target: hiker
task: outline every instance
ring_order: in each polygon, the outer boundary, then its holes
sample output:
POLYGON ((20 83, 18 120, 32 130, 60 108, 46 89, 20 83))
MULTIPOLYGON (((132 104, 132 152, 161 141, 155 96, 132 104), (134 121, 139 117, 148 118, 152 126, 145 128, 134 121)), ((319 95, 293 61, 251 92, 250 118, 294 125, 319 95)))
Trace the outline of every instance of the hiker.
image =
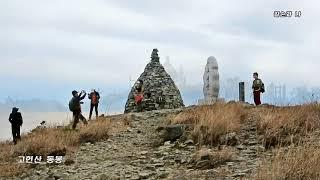
POLYGON ((256 72, 252 74, 254 79, 252 87, 253 91, 254 101, 256 105, 257 106, 261 104, 261 93, 265 93, 264 84, 261 79, 258 78, 258 73, 256 72))
POLYGON ((13 107, 12 110, 12 112, 9 117, 9 120, 11 124, 12 129, 12 133, 13 139, 14 144, 17 144, 17 140, 21 140, 20 133, 20 127, 22 126, 23 122, 22 116, 20 112, 18 112, 19 109, 15 107, 13 107))
POLYGON ((75 129, 77 124, 79 121, 80 118, 86 126, 87 124, 87 122, 85 118, 81 113, 81 104, 83 104, 84 103, 80 101, 85 98, 86 94, 86 92, 82 90, 80 94, 75 90, 71 92, 73 96, 69 103, 69 110, 73 112, 73 116, 74 120, 72 128, 75 129))
POLYGON ((143 94, 144 90, 143 85, 143 81, 140 79, 139 79, 136 84, 134 94, 135 102, 137 107, 137 111, 140 112, 142 112, 142 108, 143 94))
POLYGON ((98 117, 98 107, 100 96, 100 95, 94 88, 91 93, 88 96, 88 97, 91 101, 90 107, 89 120, 91 120, 93 109, 94 108, 95 108, 96 118, 98 117))

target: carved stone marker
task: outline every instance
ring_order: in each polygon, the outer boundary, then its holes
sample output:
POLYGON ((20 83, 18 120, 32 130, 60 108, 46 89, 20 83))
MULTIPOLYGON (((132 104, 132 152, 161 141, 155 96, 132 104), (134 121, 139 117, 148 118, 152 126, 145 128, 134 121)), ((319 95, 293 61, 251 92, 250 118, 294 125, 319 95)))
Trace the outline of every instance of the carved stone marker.
POLYGON ((207 59, 207 63, 205 67, 205 70, 203 78, 204 84, 203 91, 204 95, 204 99, 199 102, 201 104, 212 104, 218 101, 219 92, 220 88, 219 79, 218 64, 216 59, 212 56, 211 56, 207 59))

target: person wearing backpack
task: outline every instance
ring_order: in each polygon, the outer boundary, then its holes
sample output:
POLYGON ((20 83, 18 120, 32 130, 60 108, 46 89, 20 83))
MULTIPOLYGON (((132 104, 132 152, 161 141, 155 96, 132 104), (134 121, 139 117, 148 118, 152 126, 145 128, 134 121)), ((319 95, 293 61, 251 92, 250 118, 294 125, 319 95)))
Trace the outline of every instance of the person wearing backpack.
POLYGON ((13 107, 12 110, 12 112, 9 117, 9 122, 11 123, 12 131, 13 140, 14 144, 17 144, 17 140, 21 140, 20 133, 20 127, 22 126, 23 122, 22 116, 20 112, 18 112, 19 109, 15 107, 13 107))
POLYGON ((258 73, 256 72, 252 74, 254 79, 252 87, 253 91, 254 99, 254 101, 256 105, 257 106, 261 104, 261 93, 264 93, 265 91, 264 84, 261 79, 258 78, 258 73))
POLYGON ((88 97, 91 101, 90 107, 89 120, 91 120, 93 109, 93 108, 95 109, 96 117, 97 119, 98 115, 98 107, 100 96, 100 95, 94 88, 91 93, 90 93, 88 97))
POLYGON ((73 116, 74 120, 72 128, 75 129, 79 121, 80 118, 86 126, 88 124, 85 117, 82 115, 81 110, 81 104, 83 104, 84 103, 80 101, 85 98, 86 94, 86 92, 82 90, 80 94, 75 90, 71 92, 73 96, 72 98, 69 102, 69 108, 72 113, 73 111, 73 116))

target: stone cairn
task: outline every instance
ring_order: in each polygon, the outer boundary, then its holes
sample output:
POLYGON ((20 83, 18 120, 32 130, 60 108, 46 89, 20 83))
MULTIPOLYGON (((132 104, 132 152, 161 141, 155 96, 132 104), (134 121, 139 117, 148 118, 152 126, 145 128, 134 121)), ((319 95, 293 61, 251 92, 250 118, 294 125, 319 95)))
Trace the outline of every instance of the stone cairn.
POLYGON ((204 77, 203 75, 204 84, 203 91, 204 95, 204 99, 199 100, 199 104, 212 104, 218 101, 219 91, 220 88, 219 79, 218 64, 216 59, 212 56, 211 56, 207 59, 207 63, 205 68, 204 77))
MULTIPOLYGON (((163 109, 175 109, 173 108, 185 107, 179 90, 170 76, 165 70, 163 66, 160 63, 157 49, 153 49, 151 57, 151 61, 146 66, 144 71, 137 80, 141 79, 143 81, 144 93, 144 99, 142 103, 142 107, 144 111, 158 110, 163 109)), ((135 84, 128 95, 128 99, 125 106, 125 113, 133 112, 137 112, 137 107, 135 103, 134 96, 135 84)))

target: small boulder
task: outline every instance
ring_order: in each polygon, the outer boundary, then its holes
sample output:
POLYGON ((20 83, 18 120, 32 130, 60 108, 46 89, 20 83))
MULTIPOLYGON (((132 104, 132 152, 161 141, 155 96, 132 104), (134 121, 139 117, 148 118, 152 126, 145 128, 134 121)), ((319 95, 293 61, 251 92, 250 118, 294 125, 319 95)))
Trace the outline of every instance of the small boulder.
POLYGON ((148 154, 148 151, 142 151, 141 150, 140 155, 144 155, 148 154))
POLYGON ((183 135, 184 131, 184 126, 182 125, 177 124, 175 125, 170 125, 165 127, 164 129, 164 133, 163 135, 164 141, 170 141, 172 142, 178 139, 183 135))
POLYGON ((158 175, 159 178, 164 179, 162 178, 167 178, 169 174, 168 172, 160 172, 158 175))
POLYGON ((239 140, 239 138, 238 138, 236 133, 232 132, 233 133, 229 133, 224 135, 219 138, 220 142, 220 144, 230 145, 233 146, 238 144, 239 140))
POLYGON ((102 174, 98 176, 97 179, 98 180, 106 180, 110 178, 105 174, 102 174))
POLYGON ((186 143, 184 144, 189 145, 193 145, 194 143, 195 142, 191 139, 188 140, 184 142, 186 143))
POLYGON ((64 163, 64 164, 68 166, 75 163, 75 161, 73 159, 67 158, 64 163))
POLYGON ((152 175, 148 172, 140 172, 139 174, 139 178, 142 179, 146 179, 150 177, 152 175))

